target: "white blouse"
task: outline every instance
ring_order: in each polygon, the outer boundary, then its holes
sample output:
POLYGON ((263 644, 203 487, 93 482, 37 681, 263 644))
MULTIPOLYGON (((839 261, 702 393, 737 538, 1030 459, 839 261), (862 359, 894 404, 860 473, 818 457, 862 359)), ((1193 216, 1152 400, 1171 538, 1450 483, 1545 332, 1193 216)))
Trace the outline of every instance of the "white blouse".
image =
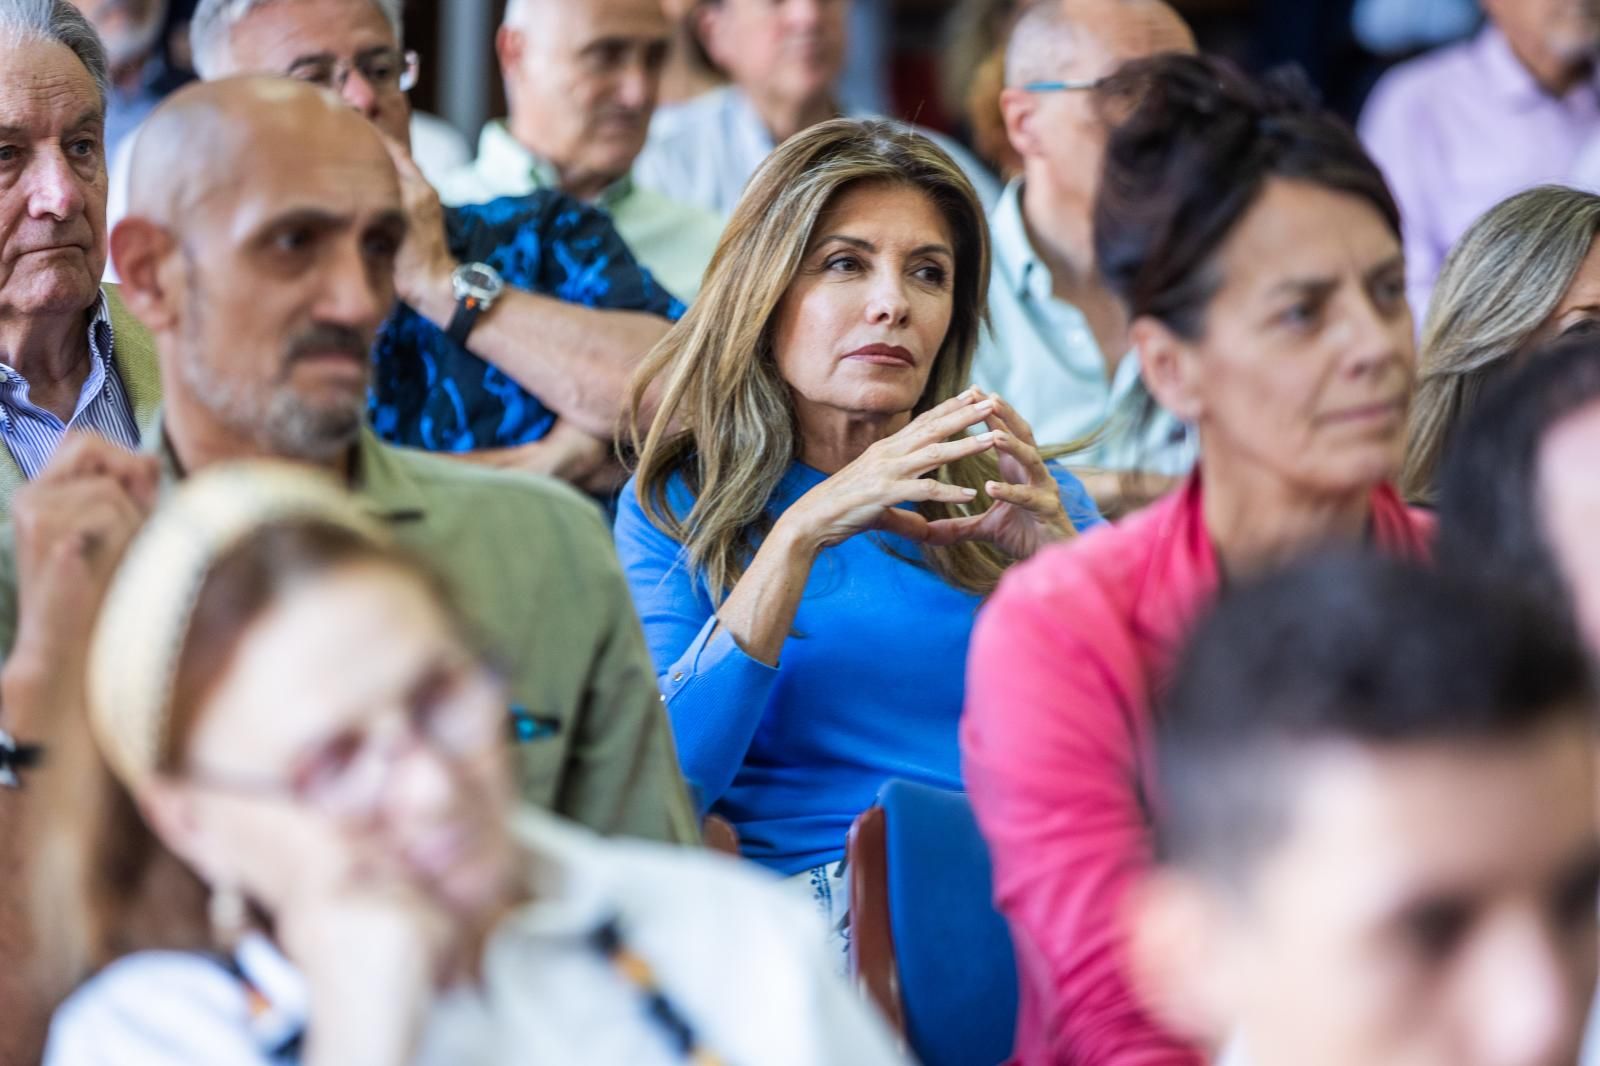
MULTIPOLYGON (((421 1066, 485 1066, 514 1063, 669 1065, 683 1060, 648 1012, 643 998, 589 942, 594 930, 614 920, 628 948, 651 965, 661 989, 691 1024, 704 1047, 735 1066, 809 1066, 821 1062, 860 1066, 909 1062, 875 1013, 833 974, 815 911, 760 871, 711 853, 638 842, 605 840, 531 810, 518 816, 517 833, 527 849, 538 889, 537 899, 506 919, 487 946, 481 986, 441 996, 430 1016, 415 1063, 421 1066)), ((304 983, 292 965, 263 937, 243 943, 234 961, 257 995, 214 959, 180 953, 146 953, 120 960, 87 983, 56 1013, 45 1058, 45 1066, 177 1066, 283 1066, 281 1054, 306 1027, 309 1006, 304 983)))

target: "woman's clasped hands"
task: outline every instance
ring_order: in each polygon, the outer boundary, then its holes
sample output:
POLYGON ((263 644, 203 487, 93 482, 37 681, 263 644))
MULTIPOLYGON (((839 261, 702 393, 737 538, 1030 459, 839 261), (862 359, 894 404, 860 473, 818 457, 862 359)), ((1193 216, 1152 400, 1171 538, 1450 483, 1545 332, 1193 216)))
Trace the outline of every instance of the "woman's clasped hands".
POLYGON ((862 455, 802 497, 779 519, 816 551, 836 545, 866 530, 883 530, 933 548, 965 541, 986 541, 1016 559, 1027 558, 1046 545, 1071 538, 1075 532, 1061 500, 1060 489, 1040 453, 1028 424, 998 395, 972 388, 918 416, 900 431, 868 447, 862 455), (979 497, 976 489, 952 484, 929 475, 954 462, 993 451, 996 455, 999 479, 986 481, 984 491, 993 503, 984 510, 958 517, 931 520, 903 504, 933 502, 976 507, 979 497), (981 424, 986 432, 971 434, 966 432, 981 424))

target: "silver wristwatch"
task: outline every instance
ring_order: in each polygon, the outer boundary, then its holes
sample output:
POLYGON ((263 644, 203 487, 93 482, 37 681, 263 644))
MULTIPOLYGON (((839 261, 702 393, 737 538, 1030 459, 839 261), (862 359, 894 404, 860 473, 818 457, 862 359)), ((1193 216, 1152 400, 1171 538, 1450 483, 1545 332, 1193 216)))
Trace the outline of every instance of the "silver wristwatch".
POLYGON ((504 292, 506 284, 497 270, 483 262, 472 262, 459 265, 451 274, 452 291, 456 301, 456 307, 446 332, 450 339, 459 345, 464 346, 479 318, 490 310, 504 292))

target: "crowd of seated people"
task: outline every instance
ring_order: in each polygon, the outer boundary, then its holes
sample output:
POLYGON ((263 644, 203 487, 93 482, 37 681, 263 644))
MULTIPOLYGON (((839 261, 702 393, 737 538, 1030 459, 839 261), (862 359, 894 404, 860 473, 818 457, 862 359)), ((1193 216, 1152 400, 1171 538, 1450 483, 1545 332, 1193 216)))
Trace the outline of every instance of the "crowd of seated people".
POLYGON ((478 133, 476 159, 451 159, 414 138, 417 70, 399 0, 198 0, 188 42, 198 82, 157 84, 168 4, 0 0, 0 1066, 487 1066, 492 1063, 966 1064, 912 1000, 927 982, 865 972, 878 946, 910 968, 939 955, 968 1012, 995 1022, 1021 1066, 1563 1066, 1600 1063, 1600 680, 1600 267, 1600 195, 1582 177, 1599 122, 1600 10, 1581 0, 1486 0, 1487 28, 1381 84, 1357 133, 1294 70, 1256 75, 1201 49, 1179 9, 1161 0, 1034 0, 1004 11, 994 101, 1016 171, 1004 185, 951 136, 855 108, 842 88, 851 0, 511 0, 484 63, 505 77, 507 110, 478 133), (896 782, 945 795, 988 864, 900 832, 862 869, 896 782), (968 910, 933 928, 889 909, 881 893, 968 910), (1017 988, 960 968, 992 934, 1017 988))

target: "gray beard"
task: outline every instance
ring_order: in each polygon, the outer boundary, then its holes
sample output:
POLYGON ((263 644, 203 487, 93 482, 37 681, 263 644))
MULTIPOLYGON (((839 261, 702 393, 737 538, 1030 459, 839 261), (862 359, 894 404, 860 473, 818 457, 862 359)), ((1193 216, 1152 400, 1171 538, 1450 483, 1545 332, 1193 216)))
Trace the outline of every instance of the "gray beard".
POLYGON ((365 412, 364 398, 358 397, 350 403, 318 409, 307 405, 283 383, 276 383, 265 393, 253 392, 243 384, 214 373, 201 357, 182 359, 182 374, 189 391, 217 420, 242 439, 252 440, 270 457, 320 464, 336 460, 357 441, 365 412))

